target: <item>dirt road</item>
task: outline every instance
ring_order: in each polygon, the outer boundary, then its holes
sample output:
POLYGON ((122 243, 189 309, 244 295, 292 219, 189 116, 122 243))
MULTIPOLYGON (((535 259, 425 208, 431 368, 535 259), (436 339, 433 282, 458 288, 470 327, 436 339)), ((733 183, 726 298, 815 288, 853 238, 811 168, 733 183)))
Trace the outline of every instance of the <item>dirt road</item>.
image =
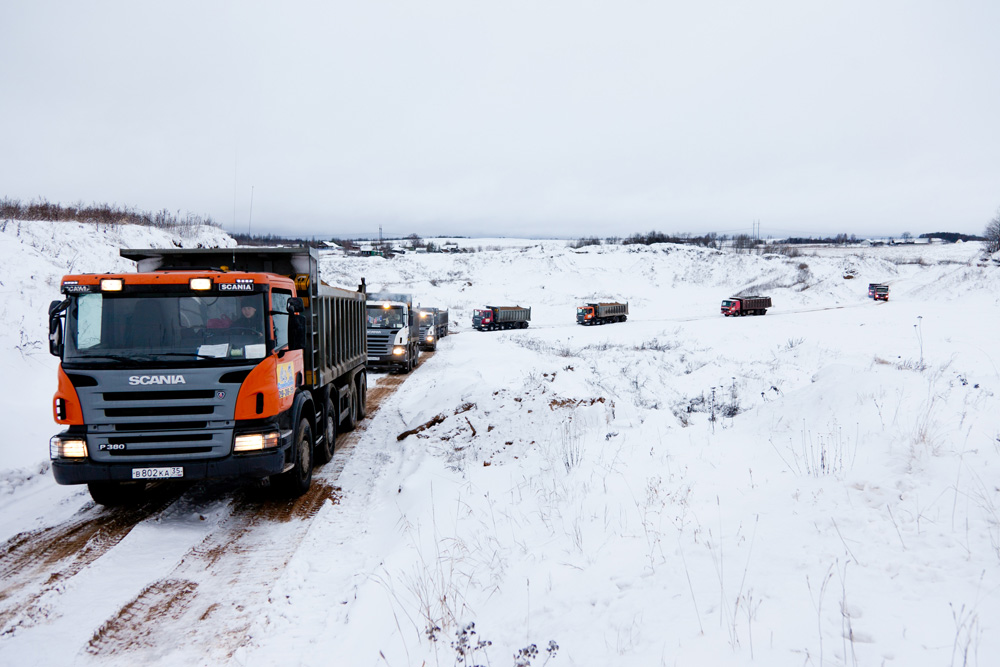
MULTIPOLYGON (((210 663, 227 660, 244 641, 252 620, 249 610, 259 608, 299 546, 317 512, 329 502, 336 506, 340 500, 337 480, 366 429, 384 401, 402 385, 407 375, 386 375, 368 391, 367 416, 354 431, 338 436, 333 460, 316 470, 310 492, 293 500, 276 500, 266 488, 227 481, 209 481, 190 484, 165 484, 151 488, 141 506, 108 509, 89 503, 65 523, 15 535, 0 548, 0 645, 64 615, 65 598, 72 592, 81 573, 100 565, 102 559, 114 561, 115 551, 142 525, 156 529, 159 523, 195 523, 213 518, 214 525, 177 559, 166 575, 136 591, 133 597, 102 623, 80 650, 93 655, 147 662, 179 648, 210 663), (164 646, 165 642, 176 640, 179 628, 185 628, 183 647, 164 646)), ((420 359, 423 364, 434 353, 425 353, 420 359)))

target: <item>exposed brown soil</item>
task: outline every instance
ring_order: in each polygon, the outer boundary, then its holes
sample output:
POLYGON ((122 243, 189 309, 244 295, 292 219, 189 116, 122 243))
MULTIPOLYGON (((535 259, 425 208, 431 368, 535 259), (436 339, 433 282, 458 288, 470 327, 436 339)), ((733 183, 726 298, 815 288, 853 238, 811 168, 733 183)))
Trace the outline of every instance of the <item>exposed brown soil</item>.
POLYGON ((91 505, 63 524, 17 534, 0 547, 0 632, 6 634, 23 625, 33 625, 44 616, 37 603, 42 596, 79 572, 121 542, 138 523, 161 511, 175 500, 188 487, 163 485, 149 490, 145 502, 138 506, 106 509, 91 505))
MULTIPOLYGON (((341 491, 335 484, 361 435, 386 398, 405 382, 406 376, 390 375, 380 379, 367 395, 367 418, 359 423, 354 431, 338 435, 333 460, 316 471, 310 491, 296 499, 275 499, 261 489, 239 489, 234 495, 231 514, 217 530, 188 552, 168 576, 148 587, 105 624, 90 642, 87 651, 104 656, 129 656, 127 660, 142 662, 163 654, 171 636, 175 636, 179 628, 185 628, 185 646, 178 650, 191 651, 213 662, 228 660, 245 641, 253 622, 250 611, 266 601, 271 590, 306 535, 311 521, 329 501, 334 505, 339 504, 341 491), (158 614, 155 624, 144 622, 152 610, 158 614)), ((421 362, 434 354, 425 352, 421 362)))

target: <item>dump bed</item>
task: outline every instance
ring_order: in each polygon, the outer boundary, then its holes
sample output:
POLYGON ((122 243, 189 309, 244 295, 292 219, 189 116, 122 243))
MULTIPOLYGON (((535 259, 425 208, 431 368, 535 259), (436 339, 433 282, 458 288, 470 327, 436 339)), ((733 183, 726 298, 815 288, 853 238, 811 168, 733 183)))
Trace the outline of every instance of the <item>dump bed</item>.
POLYGON ((750 296, 736 297, 741 303, 741 309, 746 310, 755 310, 772 308, 771 297, 750 296))
POLYGON ((592 303, 587 305, 593 308, 597 317, 602 318, 623 315, 628 315, 628 303, 610 302, 612 303, 592 303))
POLYGON ((495 319, 499 323, 519 322, 524 321, 530 321, 531 317, 531 308, 523 308, 519 306, 514 306, 510 307, 506 306, 499 307, 491 306, 486 307, 493 311, 495 319))

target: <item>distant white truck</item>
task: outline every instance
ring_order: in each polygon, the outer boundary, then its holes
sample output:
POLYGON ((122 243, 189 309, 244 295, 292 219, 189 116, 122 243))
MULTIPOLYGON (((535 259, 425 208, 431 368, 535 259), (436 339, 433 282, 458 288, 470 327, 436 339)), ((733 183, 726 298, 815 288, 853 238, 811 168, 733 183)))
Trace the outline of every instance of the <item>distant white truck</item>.
POLYGON ((408 294, 383 292, 367 294, 367 363, 369 368, 409 373, 417 364, 419 357, 419 323, 412 304, 412 296, 408 294))

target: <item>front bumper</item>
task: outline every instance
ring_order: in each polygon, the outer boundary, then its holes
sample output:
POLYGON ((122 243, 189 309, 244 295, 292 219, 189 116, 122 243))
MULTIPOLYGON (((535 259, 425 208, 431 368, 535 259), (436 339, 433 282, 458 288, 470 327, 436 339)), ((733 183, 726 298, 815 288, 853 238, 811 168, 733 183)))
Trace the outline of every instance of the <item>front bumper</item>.
POLYGON ((83 460, 58 459, 51 461, 54 478, 60 485, 69 485, 108 481, 133 481, 132 468, 183 467, 183 477, 168 479, 176 481, 216 478, 262 478, 281 473, 291 458, 291 449, 294 437, 293 432, 283 432, 279 446, 269 451, 226 456, 218 459, 173 460, 169 459, 106 463, 98 463, 89 459, 83 460))
POLYGON ((367 367, 371 369, 401 369, 406 367, 407 361, 407 357, 405 354, 401 355, 395 355, 391 354, 376 356, 368 356, 367 361, 367 367))

